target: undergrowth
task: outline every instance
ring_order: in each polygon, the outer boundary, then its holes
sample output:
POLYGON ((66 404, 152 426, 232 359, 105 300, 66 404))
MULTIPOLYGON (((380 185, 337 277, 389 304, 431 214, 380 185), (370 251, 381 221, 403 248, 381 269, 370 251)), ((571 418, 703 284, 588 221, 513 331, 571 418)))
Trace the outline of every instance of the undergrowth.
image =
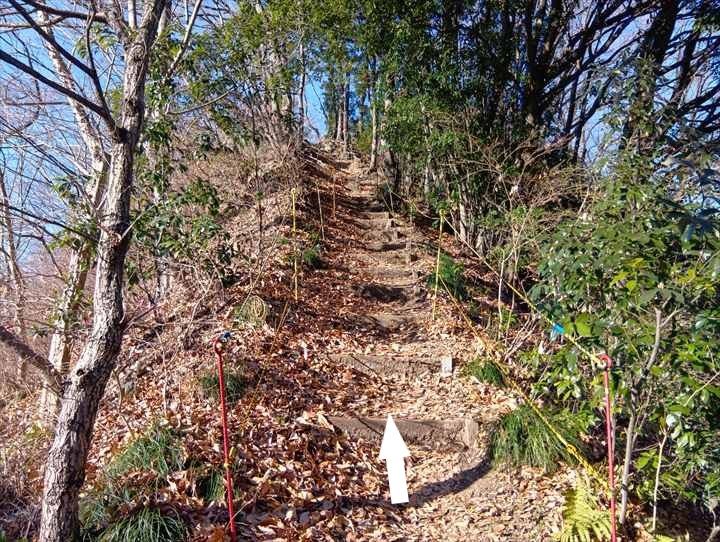
POLYGON ((323 263, 318 248, 315 246, 311 246, 303 249, 301 255, 301 260, 304 266, 313 269, 318 269, 322 267, 323 263))
MULTIPOLYGON (((244 394, 246 389, 246 382, 245 378, 239 370, 233 369, 224 369, 224 380, 226 391, 226 400, 231 403, 240 400, 244 394)), ((208 370, 199 377, 199 383, 203 394, 207 399, 219 400, 219 377, 216 370, 208 370)))
POLYGON ((102 542, 178 542, 186 539, 187 529, 185 524, 175 511, 164 512, 156 508, 144 507, 131 515, 111 525, 96 538, 86 536, 83 540, 102 542))
POLYGON ((309 237, 301 249, 300 254, 300 260, 303 266, 310 269, 320 269, 325 266, 321 256, 322 244, 320 233, 314 231, 309 233, 309 237))
MULTIPOLYGON (((542 468, 547 472, 552 472, 557 468, 560 460, 573 460, 563 445, 534 411, 528 405, 523 405, 504 416, 501 420, 498 428, 493 435, 491 445, 491 454, 494 464, 508 464, 513 466, 528 465, 542 468)), ((581 450, 580 434, 586 430, 587 423, 584 417, 574 415, 566 411, 554 411, 545 410, 543 414, 566 441, 581 450)))
POLYGON ((569 490, 565 496, 565 504, 562 511, 563 525, 561 532, 555 535, 554 539, 560 542, 588 542, 592 541, 601 542, 610 540, 610 517, 607 510, 601 510, 597 499, 593 496, 585 483, 580 480, 576 488, 569 490))
POLYGON ((117 478, 131 471, 140 470, 153 472, 163 478, 173 471, 181 469, 183 465, 182 449, 177 435, 169 428, 154 423, 145 433, 127 446, 123 451, 119 453, 108 467, 106 471, 110 477, 117 478))
POLYGON ((485 361, 477 358, 467 365, 465 371, 468 376, 472 376, 479 380, 479 381, 488 383, 500 388, 505 387, 506 384, 504 375, 495 363, 489 360, 485 361))
POLYGON ((263 299, 256 295, 250 295, 239 305, 234 309, 233 314, 234 319, 237 324, 248 324, 254 327, 262 326, 266 322, 268 314, 268 309, 267 305, 263 299))
POLYGON ((198 494, 202 497, 205 502, 223 502, 225 495, 225 481, 223 473, 221 469, 212 469, 207 476, 205 476, 199 480, 197 486, 198 494))
POLYGON ((155 492, 166 483, 168 474, 183 469, 185 461, 179 436, 170 428, 154 423, 144 433, 129 444, 115 457, 105 470, 105 474, 98 482, 96 486, 80 503, 80 516, 83 527, 82 540, 103 542, 166 541, 171 542, 185 539, 186 526, 173 510, 160 510, 152 505, 155 492), (128 513, 126 504, 133 502, 149 503, 128 513))
POLYGON ((438 291, 446 290, 454 297, 459 300, 465 300, 469 297, 464 270, 463 264, 455 261, 452 257, 445 253, 441 252, 438 265, 429 276, 427 280, 428 287, 434 290, 437 280, 438 284, 438 291))

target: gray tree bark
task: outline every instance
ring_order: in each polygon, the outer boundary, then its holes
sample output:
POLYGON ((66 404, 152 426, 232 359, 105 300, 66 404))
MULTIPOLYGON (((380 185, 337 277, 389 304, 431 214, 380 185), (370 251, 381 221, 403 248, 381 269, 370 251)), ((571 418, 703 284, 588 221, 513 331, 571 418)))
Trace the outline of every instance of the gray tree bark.
MULTIPOLYGON (((92 242, 86 239, 80 239, 77 248, 70 249, 68 269, 63 290, 53 320, 53 331, 51 337, 48 357, 50 362, 61 375, 65 375, 70 369, 73 345, 73 326, 78 317, 78 312, 85 288, 92 255, 92 242)), ((86 187, 88 197, 87 206, 93 209, 97 208, 104 193, 108 160, 99 131, 84 108, 76 102, 68 98, 68 102, 71 109, 79 132, 91 159, 89 175, 90 181, 86 187)), ((46 41, 45 46, 59 80, 68 88, 78 90, 71 72, 64 58, 53 44, 46 41)), ((46 388, 42 394, 40 403, 41 417, 46 426, 52 427, 57 416, 60 406, 59 397, 46 388)), ((54 38, 54 33, 47 14, 41 11, 37 14, 40 22, 44 25, 49 36, 54 38)))
MULTIPOLYGON (((15 317, 17 332, 20 338, 23 342, 27 343, 27 332, 24 313, 26 304, 25 291, 25 284, 24 277, 19 265, 15 242, 15 233, 13 221, 10 211, 10 201, 6 187, 4 172, 0 169, 0 212, 2 216, 4 230, 7 241, 7 255, 9 275, 15 291, 15 317)), ((27 361, 21 357, 18 359, 19 365, 18 371, 21 382, 25 382, 27 377, 27 361)))
POLYGON ((123 299, 124 265, 130 239, 130 205, 135 149, 140 135, 145 107, 144 95, 149 56, 156 37, 159 20, 167 0, 154 0, 145 4, 145 11, 137 33, 125 45, 125 66, 123 84, 122 110, 111 148, 107 192, 102 212, 95 281, 92 334, 69 378, 62 399, 54 437, 46 465, 39 541, 44 542, 65 542, 73 539, 79 531, 78 510, 78 495, 85 478, 85 467, 97 411, 109 377, 115 365, 123 335, 123 299))

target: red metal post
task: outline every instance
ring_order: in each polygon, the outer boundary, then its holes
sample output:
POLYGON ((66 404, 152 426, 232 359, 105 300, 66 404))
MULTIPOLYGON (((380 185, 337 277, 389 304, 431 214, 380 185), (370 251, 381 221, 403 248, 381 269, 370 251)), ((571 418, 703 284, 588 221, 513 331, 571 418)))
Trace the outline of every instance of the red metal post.
POLYGON ((597 357, 605 362, 604 377, 605 399, 606 430, 608 465, 609 472, 608 473, 610 493, 611 537, 611 542, 616 542, 616 507, 615 488, 614 465, 614 431, 612 419, 609 377, 609 373, 612 366, 612 359, 606 354, 602 354, 597 357))
POLYGON ((216 354, 219 380, 219 391, 222 421, 224 464, 227 493, 226 498, 229 517, 229 523, 231 542, 237 542, 237 537, 233 500, 234 502, 232 475, 230 463, 228 427, 224 377, 222 349, 221 341, 224 336, 219 336, 213 343, 213 348, 216 354))

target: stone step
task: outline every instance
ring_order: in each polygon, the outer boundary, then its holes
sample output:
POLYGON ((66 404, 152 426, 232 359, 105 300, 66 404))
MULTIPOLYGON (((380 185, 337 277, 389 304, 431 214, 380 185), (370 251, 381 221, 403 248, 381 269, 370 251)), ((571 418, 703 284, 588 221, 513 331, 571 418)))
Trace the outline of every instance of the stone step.
POLYGON ((391 218, 358 218, 358 223, 363 229, 368 230, 386 230, 395 227, 399 225, 395 219, 391 218))
MULTIPOLYGON (((460 418, 441 420, 430 420, 397 418, 393 417, 397 427, 407 444, 440 449, 475 448, 480 425, 474 420, 467 418, 460 418)), ((337 428, 346 433, 350 438, 367 440, 379 446, 381 442, 387 418, 379 418, 348 416, 331 416, 327 419, 337 428)))
POLYGON ((372 230, 367 231, 363 236, 363 238, 374 241, 390 242, 407 239, 412 232, 412 228, 402 227, 395 227, 390 229, 372 230))
POLYGON ((361 219, 370 220, 387 220, 391 219, 389 211, 366 211, 361 213, 361 219))
POLYGON ((388 332, 396 332, 401 330, 414 328, 424 320, 422 316, 415 314, 381 313, 375 313, 366 315, 356 314, 354 320, 363 325, 365 325, 388 332))
POLYGON ((397 302, 406 303, 412 301, 421 301, 425 299, 427 295, 427 291, 416 284, 408 285, 390 285, 373 282, 371 283, 363 284, 355 287, 354 290, 362 297, 383 302, 397 302))
POLYGON ((356 196, 344 205, 360 213, 371 212, 382 212, 386 211, 386 207, 382 202, 378 202, 376 199, 371 197, 356 196))
POLYGON ((441 371, 441 364, 440 360, 432 360, 425 358, 397 357, 391 354, 383 355, 372 355, 354 353, 350 354, 339 354, 329 355, 330 359, 344 366, 349 366, 361 372, 368 374, 375 374, 385 376, 398 376, 413 377, 419 374, 435 372, 438 373, 441 371))
POLYGON ((373 268, 372 266, 368 271, 376 280, 384 283, 388 283, 393 286, 413 286, 419 279, 418 271, 414 269, 387 267, 378 267, 376 264, 373 268))
POLYGON ((376 253, 372 255, 358 255, 358 259, 369 266, 377 265, 378 263, 389 264, 409 265, 418 260, 418 254, 412 250, 395 250, 392 251, 376 253))
POLYGON ((365 248, 370 251, 377 252, 385 252, 403 250, 411 248, 411 244, 409 240, 402 240, 400 241, 392 241, 386 242, 380 241, 374 242, 370 242, 365 245, 365 248))

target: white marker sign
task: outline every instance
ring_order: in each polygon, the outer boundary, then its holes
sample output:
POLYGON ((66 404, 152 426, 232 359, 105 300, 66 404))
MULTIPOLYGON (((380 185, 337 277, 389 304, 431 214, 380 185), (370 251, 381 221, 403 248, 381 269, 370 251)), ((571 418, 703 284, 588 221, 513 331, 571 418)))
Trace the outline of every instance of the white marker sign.
POLYGON ((380 449, 379 459, 386 461, 391 499, 391 503, 396 504, 409 502, 407 487, 404 458, 411 455, 391 415, 388 415, 387 421, 380 449))

